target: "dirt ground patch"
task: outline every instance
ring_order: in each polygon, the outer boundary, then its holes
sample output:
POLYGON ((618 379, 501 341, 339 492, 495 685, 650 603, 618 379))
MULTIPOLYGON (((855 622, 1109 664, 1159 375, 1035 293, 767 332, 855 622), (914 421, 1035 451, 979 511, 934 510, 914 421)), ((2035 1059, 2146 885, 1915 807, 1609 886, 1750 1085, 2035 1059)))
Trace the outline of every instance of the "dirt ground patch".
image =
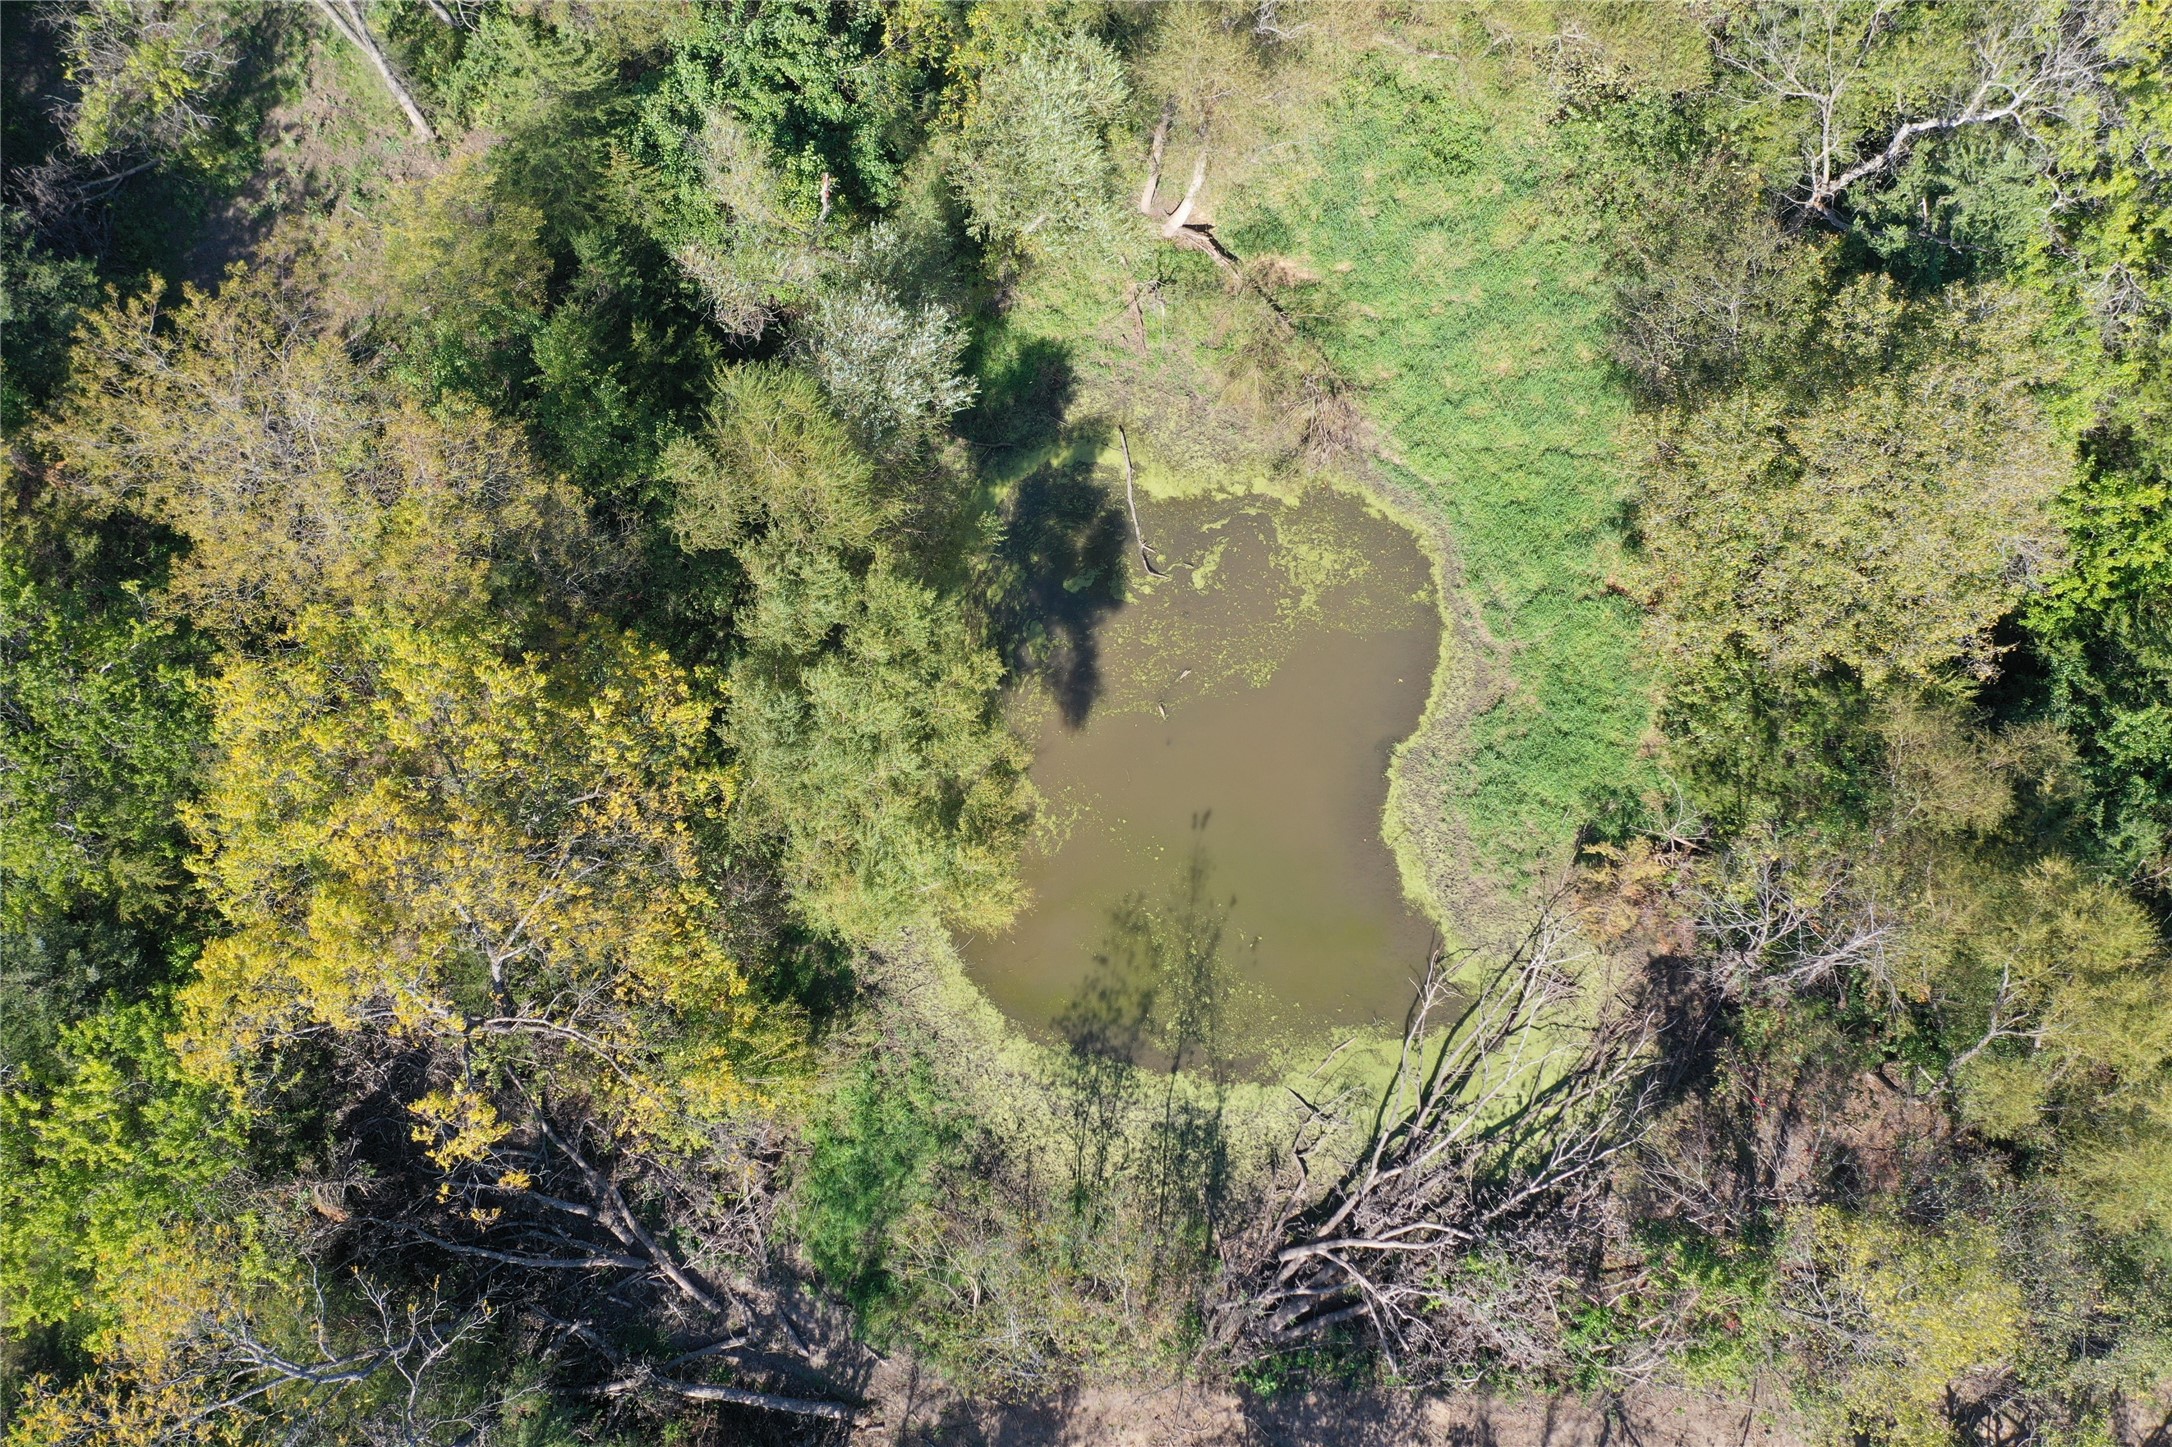
POLYGON ((1383 1393, 1319 1392, 1268 1399, 1224 1391, 1087 1389, 1053 1400, 1004 1405, 965 1401, 938 1390, 922 1396, 909 1367, 895 1365, 877 1376, 878 1411, 854 1437, 854 1443, 970 1447, 1288 1447, 1657 1447, 1801 1447, 1807 1439, 1786 1409, 1758 1397, 1732 1398, 1653 1389, 1611 1398, 1558 1397, 1498 1398, 1480 1394, 1417 1398, 1383 1393))

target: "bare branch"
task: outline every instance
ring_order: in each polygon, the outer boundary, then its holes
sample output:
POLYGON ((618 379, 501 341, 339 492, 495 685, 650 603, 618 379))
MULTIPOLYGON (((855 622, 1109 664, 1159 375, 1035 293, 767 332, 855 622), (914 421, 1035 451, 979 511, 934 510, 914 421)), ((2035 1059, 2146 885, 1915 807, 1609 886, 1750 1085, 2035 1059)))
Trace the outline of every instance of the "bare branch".
POLYGON ((1137 208, 1142 215, 1153 217, 1157 215, 1157 195, 1168 134, 1175 112, 1175 102, 1172 98, 1165 103, 1152 137, 1147 176, 1139 197, 1137 208))
POLYGON ((1653 1013, 1588 993, 1578 976, 1596 967, 1571 953, 1564 931, 1549 917, 1475 984, 1466 984, 1468 962, 1435 953, 1417 988, 1395 1069, 1378 1096, 1359 1150, 1325 1192, 1310 1196, 1311 1154, 1326 1137, 1310 1112, 1288 1163, 1293 1186, 1231 1261, 1236 1288, 1220 1307, 1222 1337, 1281 1352, 1339 1326, 1359 1322, 1399 1372, 1453 1373, 1480 1359, 1542 1364, 1546 1321, 1572 1252, 1604 1237, 1598 1212, 1613 1160, 1641 1136, 1652 1094, 1649 1050, 1658 1029, 1653 1013), (1525 1298, 1512 1307, 1457 1296, 1474 1288, 1455 1262, 1474 1253, 1514 1264, 1506 1277, 1525 1298))
POLYGON ((1133 468, 1126 430, 1119 424, 1118 429, 1125 470, 1126 498, 1138 551, 1142 566, 1149 575, 1158 578, 1168 577, 1167 573, 1156 566, 1148 546, 1144 541, 1136 505, 1133 478, 1133 468))
POLYGON ((1190 216, 1205 181, 1209 156, 1203 142, 1196 158, 1192 177, 1185 193, 1179 204, 1164 221, 1160 234, 1166 240, 1176 240, 1190 224, 1190 216))
POLYGON ((1944 95, 1927 100, 1928 113, 1901 115, 1866 136, 1863 115, 1876 113, 1883 102, 1876 62, 1906 13, 1900 0, 1878 0, 1867 8, 1844 0, 1805 0, 1797 4, 1767 5, 1719 37, 1714 50, 1720 62, 1748 78, 1767 100, 1805 117, 1802 178, 1790 200, 1802 210, 1842 230, 1850 223, 1838 206, 1850 188, 1896 170, 1929 137, 1969 128, 2010 125, 2025 128, 2039 119, 2056 116, 2095 84, 2101 65, 2101 40, 2084 15, 2072 20, 2049 2, 2028 6, 1971 38, 1968 77, 1944 95))

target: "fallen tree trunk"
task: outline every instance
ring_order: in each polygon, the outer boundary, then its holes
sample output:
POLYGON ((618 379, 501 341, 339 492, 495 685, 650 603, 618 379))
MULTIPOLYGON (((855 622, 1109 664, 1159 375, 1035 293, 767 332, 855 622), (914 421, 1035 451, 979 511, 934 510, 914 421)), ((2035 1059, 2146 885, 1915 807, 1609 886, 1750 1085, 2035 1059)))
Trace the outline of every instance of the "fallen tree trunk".
POLYGON ((348 41, 361 50, 379 75, 385 87, 402 110, 419 139, 432 144, 437 138, 428 120, 370 32, 356 0, 313 0, 318 9, 348 41))
POLYGON ((592 1390, 594 1395, 607 1397, 623 1395, 650 1388, 666 1392, 686 1400, 729 1404, 788 1414, 845 1422, 857 1421, 861 1410, 847 1404, 823 1399, 799 1398, 735 1387, 703 1383, 690 1383, 651 1373, 621 1378, 592 1390))
POLYGON ((509 1072, 492 1098, 508 1128, 480 1160, 448 1167, 418 1156, 418 1170, 368 1187, 376 1208, 358 1219, 382 1234, 374 1246, 414 1270, 413 1258, 389 1242, 403 1240, 456 1264, 462 1294, 529 1317, 596 1360, 590 1383, 573 1389, 603 1398, 647 1391, 689 1402, 720 1403, 841 1422, 859 1420, 853 1393, 833 1386, 782 1294, 762 1273, 767 1216, 775 1201, 762 1146, 752 1138, 735 1143, 744 1167, 736 1190, 718 1190, 684 1159, 628 1150, 578 1104, 556 1109, 509 1072), (700 1364, 728 1359, 741 1381, 750 1372, 807 1379, 808 1389, 756 1380, 747 1385, 701 1381, 700 1364))

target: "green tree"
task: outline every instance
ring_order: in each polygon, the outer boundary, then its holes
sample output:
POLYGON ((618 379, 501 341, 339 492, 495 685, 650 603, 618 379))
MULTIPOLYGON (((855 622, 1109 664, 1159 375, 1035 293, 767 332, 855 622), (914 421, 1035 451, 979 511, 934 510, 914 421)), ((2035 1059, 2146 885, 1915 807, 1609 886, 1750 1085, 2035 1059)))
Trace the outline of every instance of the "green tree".
POLYGON ((647 104, 649 129, 667 169, 692 175, 685 148, 710 116, 724 112, 739 120, 771 158, 792 210, 813 216, 831 177, 831 198, 861 208, 880 207, 895 196, 903 157, 913 137, 917 56, 912 48, 892 43, 887 8, 867 0, 729 0, 692 16, 647 104))
POLYGON ((2164 604, 2172 585, 2172 252, 2172 112, 2162 79, 2172 62, 2172 12, 2155 0, 2128 5, 2110 42, 2102 108, 2091 125, 2075 126, 2062 165, 2062 183, 2072 200, 2059 219, 2073 271, 2054 275, 2102 339, 2094 375, 2085 381, 2098 413, 2083 446, 2081 468, 2059 506, 2073 562, 2028 612, 2029 627, 2043 680, 2036 702, 2074 735, 2092 786, 2086 823, 2104 857, 2161 889, 2172 861, 2172 680, 2172 616, 2164 604))
POLYGON ((78 91, 66 121, 71 147, 87 157, 146 151, 204 169, 233 161, 242 150, 251 150, 257 113, 240 104, 248 52, 275 6, 188 0, 95 0, 68 12, 63 33, 66 73, 78 91))
POLYGON ((910 309, 888 289, 866 282, 824 289, 796 331, 811 368, 832 404, 872 454, 909 454, 942 430, 951 416, 969 404, 976 393, 976 384, 959 373, 967 338, 946 309, 932 301, 910 309))
POLYGON ((1779 669, 1811 672, 1842 665, 1875 683, 1890 676, 1919 677, 1953 666, 1980 673, 1992 665, 1992 628, 2057 570, 2061 549, 2048 506, 2070 475, 2069 455, 2037 395, 2053 374, 2035 344, 2042 313, 2020 294, 1999 288, 1963 288, 1921 303, 1905 301, 1883 277, 1848 283, 1795 343, 1796 373, 1785 386, 1744 386, 1698 406, 1667 410, 1654 423, 1642 516, 1662 641, 1678 658, 1710 658, 1733 645, 1779 669))
POLYGON ((183 1336, 237 1267, 244 1276, 266 1264, 258 1223, 238 1206, 250 1116, 228 1091, 190 1079, 166 1044, 167 1016, 151 1005, 133 1005, 90 1016, 65 1030, 56 1063, 12 1084, 0 1098, 0 1307, 11 1332, 49 1324, 81 1334, 95 1352, 156 1357, 183 1336))
POLYGON ((744 831, 777 842, 797 907, 813 927, 850 938, 874 939, 928 917, 985 928, 1007 918, 1018 900, 1011 860, 1029 810, 1023 752, 995 712, 1001 662, 974 636, 960 604, 906 575, 889 544, 890 533, 911 519, 910 496, 883 484, 806 375, 775 367, 741 367, 720 373, 717 400, 701 440, 681 439, 666 456, 676 490, 675 530, 687 548, 732 551, 750 588, 734 620, 745 647, 734 669, 725 726, 745 772, 738 814, 744 831))
POLYGON ((875 472, 806 375, 779 366, 753 365, 720 369, 715 378, 715 395, 702 436, 677 439, 666 451, 665 466, 675 486, 671 527, 685 548, 703 551, 727 550, 750 558, 757 548, 785 556, 832 552, 863 557, 873 552, 886 527, 899 518, 907 500, 882 492, 875 472))
POLYGON ((461 149, 443 173, 397 190, 384 210, 380 244, 360 244, 334 290, 338 311, 373 319, 364 336, 394 375, 417 384, 428 398, 455 389, 503 418, 526 420, 539 453, 593 497, 620 499, 639 491, 652 471, 656 435, 673 415, 698 403, 717 345, 697 284, 671 252, 699 259, 666 177, 642 159, 639 98, 621 76, 654 71, 684 15, 672 6, 486 9, 464 27, 447 27, 419 6, 407 12, 449 115, 463 119, 491 143, 461 149))
POLYGON ((0 332, 7 340, 0 352, 0 434, 11 434, 28 422, 32 410, 56 390, 65 374, 68 339, 79 317, 96 299, 95 273, 88 259, 56 257, 36 242, 27 218, 13 207, 0 208, 0 332))
POLYGON ((2048 722, 1986 726, 1950 689, 1887 690, 1839 727, 1878 748, 1851 761, 1856 807, 1848 815, 1804 813, 1772 845, 1799 882, 1785 901, 1769 894, 1739 920, 1782 957, 1776 969, 1799 989, 1816 977, 1815 952, 1836 945, 1852 959, 1845 989, 1861 997, 1880 1047, 1929 1071, 1974 1139, 2000 1142, 2035 1189, 2066 1192, 2073 1210, 2113 1234, 2166 1225, 2167 1102, 2172 1102, 2172 966, 2154 921, 2130 895, 2059 850, 2060 826, 2076 785, 2073 746, 2048 722), (1779 919, 1810 919, 1835 907, 1858 922, 1808 945, 1779 919))
POLYGON ((816 557, 802 566, 765 567, 746 656, 735 669, 726 727, 746 772, 743 807, 752 828, 784 839, 784 870, 800 909, 815 927, 854 939, 876 939, 930 916, 971 929, 999 928, 1021 902, 1013 862, 1029 809, 1024 751, 995 714, 994 699, 1003 671, 993 651, 974 642, 960 607, 877 560, 856 576, 833 559, 816 557))
POLYGON ((385 600, 422 614, 464 612, 487 600, 491 584, 525 583, 532 595, 577 592, 597 560, 578 498, 537 471, 517 433, 470 408, 425 409, 359 369, 317 310, 306 256, 299 276, 238 267, 215 296, 184 287, 182 306, 167 315, 152 292, 109 305, 85 318, 66 391, 31 433, 54 503, 95 516, 122 510, 171 527, 191 544, 174 568, 168 590, 175 604, 201 626, 228 633, 269 629, 313 602, 385 600))
POLYGON ((2027 1320, 2022 1290, 2002 1266, 1995 1235, 1978 1223, 1959 1217, 1934 1230, 1919 1229, 1887 1215, 1850 1216, 1822 1206, 1802 1220, 1788 1301, 1800 1348, 1818 1366, 1808 1390, 1836 1413, 1839 1428, 1899 1447, 1942 1447, 1952 1439, 1943 1411, 1949 1389, 1974 1372, 2005 1367, 2021 1347, 2027 1320))
POLYGON ((366 1421, 393 1427, 404 1441, 451 1440, 457 1432, 432 1433, 441 1420, 471 1428, 478 1397, 489 1404, 490 1365, 458 1349, 490 1316, 488 1308, 459 1312, 428 1287, 400 1297, 357 1273, 313 1270, 297 1248, 310 1229, 295 1189, 272 1187, 252 1170, 252 1132, 267 1123, 239 1094, 191 1077, 168 1046, 166 1011, 140 1004, 96 1014, 70 1027, 54 1064, 16 1079, 0 1098, 0 1324, 15 1340, 40 1327, 56 1330, 87 1354, 89 1367, 32 1376, 9 1401, 9 1447, 150 1447, 150 1443, 226 1444, 257 1439, 256 1432, 314 1440, 352 1440, 366 1421))
POLYGON ((2166 968, 2162 946, 2147 915, 2124 893, 2078 871, 2070 861, 2050 857, 2023 869, 2001 868, 1996 860, 1962 857, 1920 882, 1916 909, 1894 963, 1897 985, 1940 1017, 1961 1088, 1961 1117, 1996 1138, 2046 1144, 2055 1125, 2085 1139, 2122 1100, 2154 1101, 2172 1058, 2172 1009, 2165 1004, 2166 968))
POLYGON ((1017 52, 989 63, 962 115, 952 177, 976 235, 993 246, 1029 254, 1064 245, 1111 222, 1114 173, 1105 136, 1129 97, 1120 60, 1107 45, 1087 34, 1070 33, 1028 39, 1017 52))
POLYGON ((182 840, 172 811, 192 781, 206 721, 193 673, 201 651, 174 624, 146 615, 135 599, 124 596, 113 609, 96 610, 72 592, 34 582, 10 549, 0 545, 0 928, 20 929, 33 917, 87 898, 109 902, 122 919, 139 919, 165 908, 182 875, 182 840))
POLYGON ((638 186, 647 229, 703 292, 718 325, 739 336, 758 337, 781 312, 806 304, 829 259, 823 245, 833 212, 864 214, 896 197, 904 155, 918 128, 915 94, 924 83, 919 48, 891 34, 892 11, 860 0, 801 0, 780 4, 735 0, 700 10, 678 33, 671 58, 643 99, 629 149, 641 163, 638 186))
POLYGON ((458 156, 443 172, 400 193, 386 221, 383 248, 367 284, 381 299, 380 318, 395 350, 394 367, 419 383, 426 397, 450 386, 488 403, 509 396, 528 370, 527 342, 541 323, 551 264, 542 244, 544 217, 537 205, 510 194, 487 157, 458 156))
POLYGON ((86 1015, 105 994, 136 998, 162 980, 170 956, 185 955, 193 935, 183 834, 174 809, 192 789, 208 723, 196 676, 205 650, 185 629, 148 612, 135 591, 116 588, 102 605, 75 589, 33 579, 14 534, 0 534, 0 1071, 47 1055, 63 1022, 86 1015))

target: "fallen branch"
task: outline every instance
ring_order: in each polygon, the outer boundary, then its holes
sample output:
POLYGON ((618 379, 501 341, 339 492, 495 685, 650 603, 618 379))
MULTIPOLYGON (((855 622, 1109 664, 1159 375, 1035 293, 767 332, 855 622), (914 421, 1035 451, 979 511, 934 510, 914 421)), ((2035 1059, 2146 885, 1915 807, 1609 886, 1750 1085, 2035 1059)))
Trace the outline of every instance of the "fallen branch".
POLYGON ((1190 217, 1205 180, 1208 162, 1208 151, 1203 143, 1195 159, 1194 170, 1189 184, 1177 207, 1164 220, 1161 233, 1164 240, 1174 240, 1190 226, 1190 217))
POLYGON ((157 165, 159 160, 154 157, 113 173, 91 179, 80 184, 77 190, 78 201, 87 202, 101 200, 118 188, 122 182, 157 165))
POLYGON ((622 1245, 644 1254, 648 1263, 688 1299, 719 1318, 730 1320, 734 1314, 708 1287, 685 1268, 642 1227, 626 1203, 615 1182, 591 1164, 550 1127, 538 1111, 536 1120, 543 1137, 566 1156, 588 1185, 602 1213, 599 1221, 622 1245))
POLYGON ((1144 540, 1136 507, 1133 477, 1133 467, 1125 429, 1119 424, 1118 429, 1124 460, 1127 503, 1142 566, 1150 577, 1165 578, 1170 575, 1157 567, 1150 556, 1150 550, 1144 540))
POLYGON ((1525 942, 1468 989, 1451 962, 1436 951, 1417 990, 1394 1069, 1363 1126, 1363 1146, 1322 1193, 1310 1190, 1312 1153, 1337 1132, 1315 1109, 1291 1149, 1288 1187, 1231 1260, 1233 1289, 1218 1309, 1220 1338, 1279 1354, 1346 1324, 1360 1323, 1393 1367, 1457 1372, 1485 1360, 1547 1366, 1547 1323, 1577 1257, 1602 1230, 1610 1164, 1642 1134, 1652 1099, 1648 1062, 1658 1023, 1649 1011, 1580 999, 1579 977, 1589 964, 1571 958, 1563 927, 1544 919, 1525 942), (1494 1259, 1511 1273, 1513 1300, 1464 1300, 1465 1256, 1494 1259))
POLYGON ((643 1373, 618 1379, 591 1390, 594 1395, 609 1397, 623 1395, 652 1387, 694 1401, 721 1403, 844 1422, 855 1422, 861 1414, 859 1409, 843 1403, 819 1399, 797 1398, 727 1386, 685 1382, 651 1373, 643 1373))
POLYGON ((554 1256, 531 1253, 509 1252, 452 1241, 408 1222, 393 1220, 380 1223, 404 1232, 450 1253, 526 1268, 575 1271, 621 1269, 648 1270, 652 1264, 648 1259, 625 1254, 594 1252, 578 1256, 554 1256))
POLYGON ((1206 146, 1203 140, 1195 162, 1193 176, 1183 198, 1163 223, 1160 234, 1164 241, 1205 254, 1232 277, 1242 278, 1238 259, 1215 237, 1212 223, 1191 221, 1191 215, 1204 184, 1209 158, 1206 146))
POLYGON ((1132 325, 1134 342, 1143 358, 1149 354, 1140 284, 1135 281, 1127 284, 1125 295, 1125 311, 1132 325))

